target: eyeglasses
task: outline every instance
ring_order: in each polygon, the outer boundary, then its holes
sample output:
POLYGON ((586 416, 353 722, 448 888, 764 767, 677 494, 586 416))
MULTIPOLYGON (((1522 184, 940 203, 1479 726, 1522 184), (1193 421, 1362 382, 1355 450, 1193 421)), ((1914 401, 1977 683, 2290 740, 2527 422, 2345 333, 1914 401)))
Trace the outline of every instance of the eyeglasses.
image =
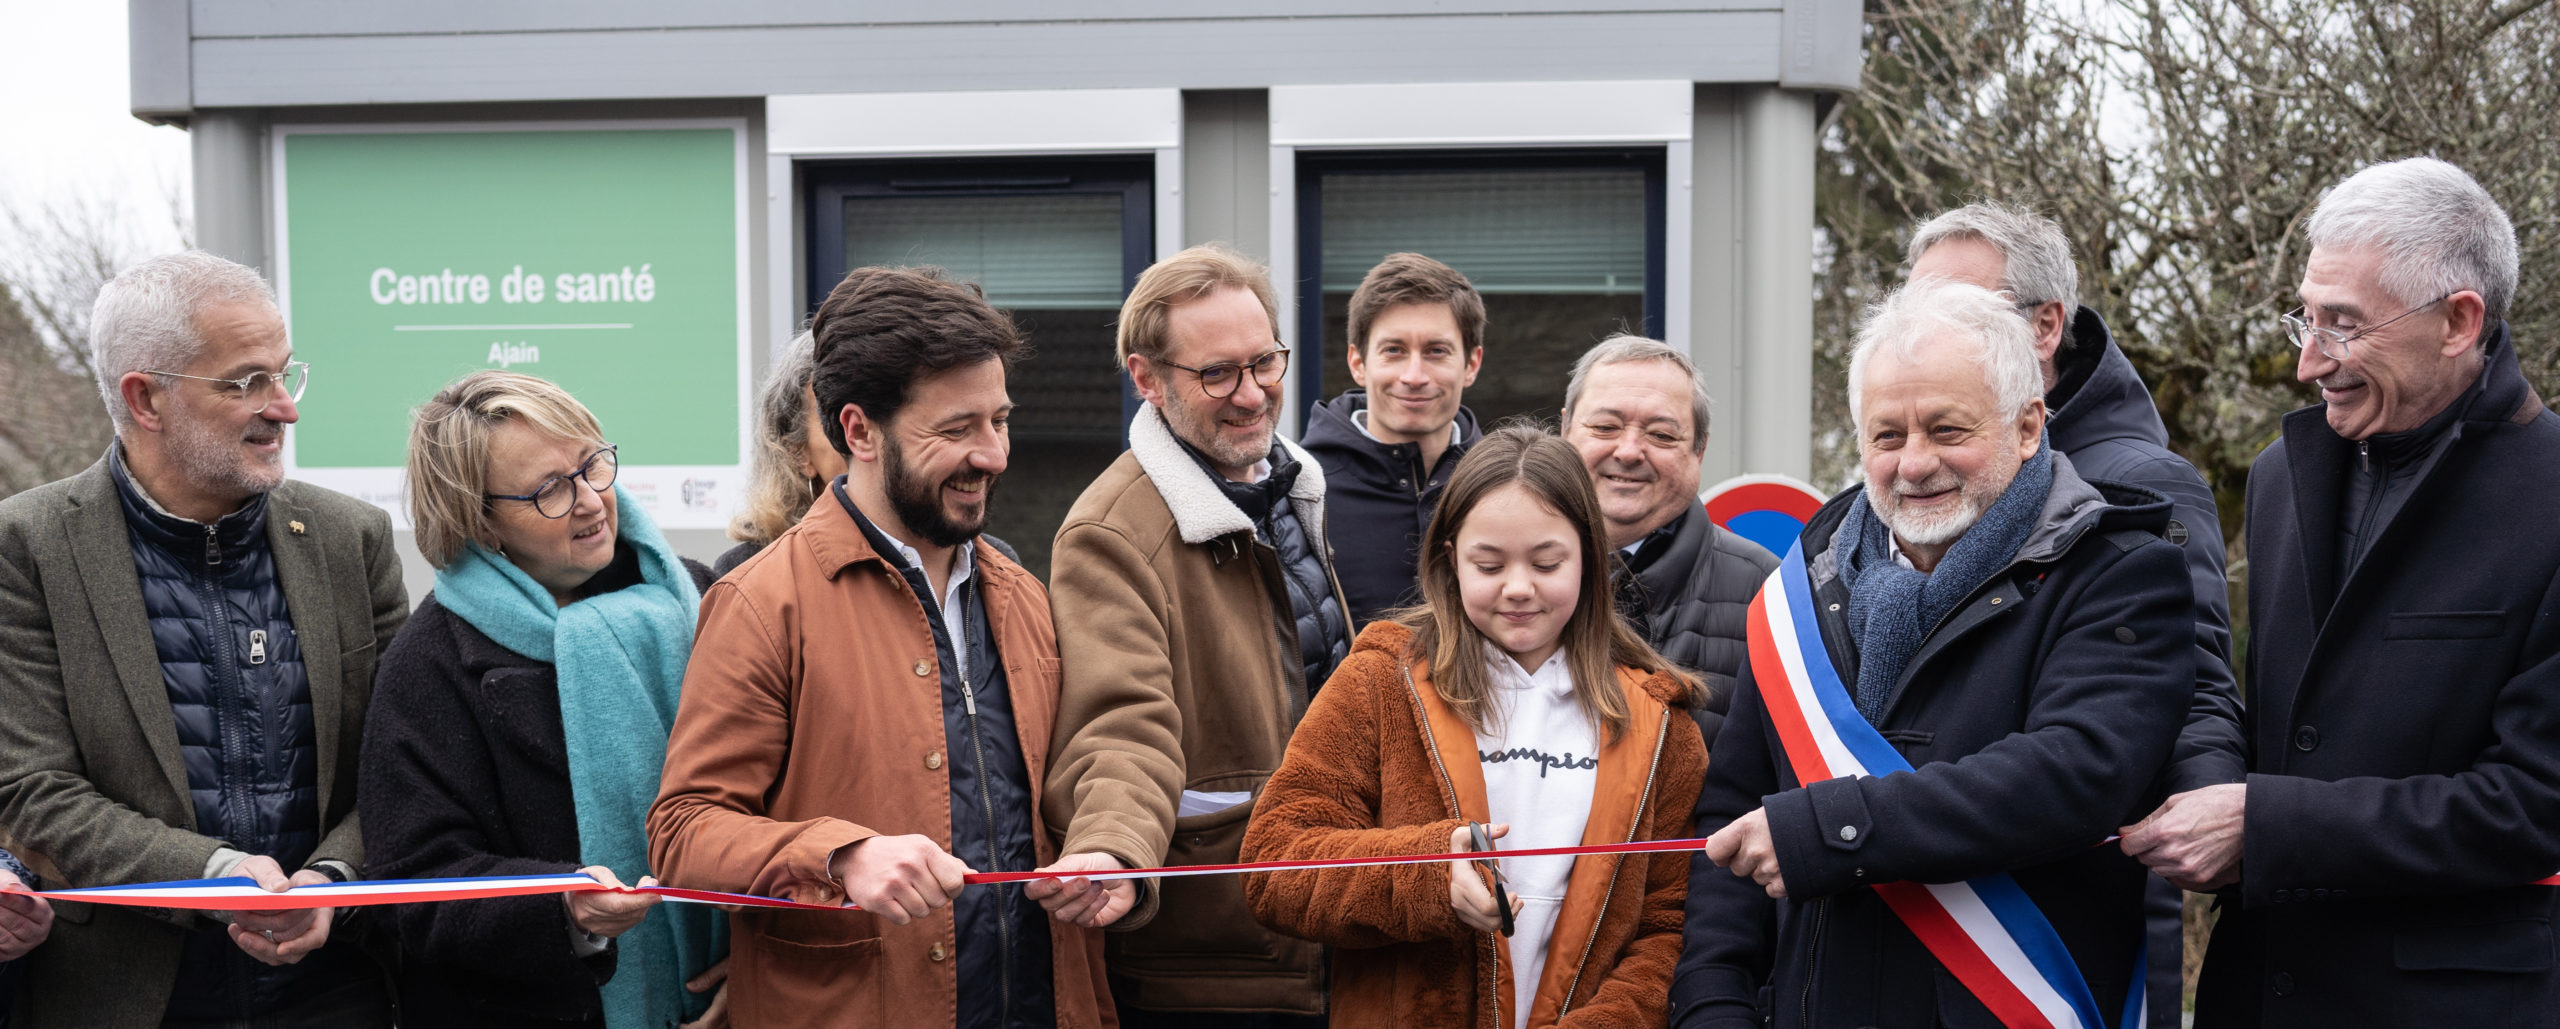
POLYGON ((485 501, 510 500, 530 503, 543 517, 555 519, 564 517, 574 508, 576 501, 574 481, 583 479, 594 491, 601 493, 610 488, 615 480, 618 466, 617 446, 609 443, 594 453, 573 472, 544 479, 531 493, 519 495, 484 493, 485 501))
POLYGON ((2287 337, 2297 349, 2303 349, 2316 339, 2321 353, 2333 360, 2344 361, 2349 357, 2351 342, 2444 301, 2458 291, 2453 291, 2411 308, 2382 322, 2351 333, 2310 324, 2304 317, 2308 308, 2298 308, 2282 317, 2287 337))
POLYGON ((1194 368, 1159 359, 1155 362, 1197 375, 1203 394, 1212 399, 1223 399, 1233 394, 1243 382, 1243 372, 1249 368, 1257 386, 1267 390, 1277 387, 1285 375, 1291 351, 1284 344, 1260 355, 1248 364, 1223 362, 1200 368, 1194 368))
POLYGON ((258 372, 234 379, 227 379, 145 369, 145 374, 217 383, 226 388, 217 392, 236 401, 258 400, 258 408, 251 414, 261 414, 273 404, 279 390, 287 402, 299 402, 308 383, 308 366, 305 362, 289 361, 280 373, 258 372))

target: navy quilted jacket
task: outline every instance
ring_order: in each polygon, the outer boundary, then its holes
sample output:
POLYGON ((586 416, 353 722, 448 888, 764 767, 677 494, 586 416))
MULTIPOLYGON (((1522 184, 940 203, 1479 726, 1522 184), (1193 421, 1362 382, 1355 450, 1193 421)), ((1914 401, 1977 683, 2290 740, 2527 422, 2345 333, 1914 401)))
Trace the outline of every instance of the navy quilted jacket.
MULTIPOLYGON (((270 855, 288 873, 302 867, 318 845, 317 750, 310 689, 291 618, 265 533, 265 495, 209 526, 161 513, 135 489, 118 455, 114 467, 145 608, 181 743, 197 831, 253 855, 270 855)), ((329 948, 296 965, 270 969, 239 952, 218 924, 197 930, 188 941, 168 1018, 236 1018, 305 1000, 321 984, 343 982, 344 948, 329 948)))

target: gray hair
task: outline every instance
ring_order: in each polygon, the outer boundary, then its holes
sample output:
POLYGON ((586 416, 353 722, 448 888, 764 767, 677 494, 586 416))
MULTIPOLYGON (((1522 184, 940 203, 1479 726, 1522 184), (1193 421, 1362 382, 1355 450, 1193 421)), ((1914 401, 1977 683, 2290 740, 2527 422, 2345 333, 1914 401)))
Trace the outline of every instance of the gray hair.
POLYGON ((2466 288, 2480 293, 2490 322, 2505 318, 2519 278, 2518 246, 2509 217, 2482 187, 2460 167, 2432 157, 2417 157, 2368 166, 2329 190, 2318 203, 2306 226, 2309 243, 2315 249, 2373 247, 2381 254, 2380 286, 2411 307, 2466 288))
POLYGON ((1578 358, 1570 375, 1563 411, 1566 418, 1570 419, 1581 398, 1591 371, 1601 366, 1644 361, 1663 361, 1671 363, 1687 376, 1692 393, 1693 449, 1702 453, 1707 440, 1710 418, 1710 397, 1704 377, 1687 354, 1661 341, 1620 332, 1605 338, 1578 358))
POLYGON ((1978 346, 1979 365, 2002 413, 2013 416, 2043 396, 2043 381, 2033 334, 2025 321, 2014 316, 2014 305, 2004 297, 1970 284, 1931 279, 1895 291, 1873 307, 1858 334, 1848 370, 1848 398, 1853 421, 1863 425, 1862 398, 1865 369, 1874 353, 1887 347, 1907 359, 1939 332, 1949 332, 1978 346))
POLYGON ((800 463, 811 446, 830 446, 826 439, 811 440, 807 430, 807 395, 812 383, 814 341, 809 330, 799 332, 776 358, 761 388, 757 410, 756 441, 745 505, 731 522, 727 533, 732 540, 768 544, 799 520, 815 500, 818 493, 800 471, 800 463))
POLYGON ((183 370, 205 345, 194 319, 203 308, 216 304, 255 302, 274 307, 275 293, 255 269, 202 251, 189 250, 149 259, 123 271, 100 290, 91 317, 93 364, 99 391, 118 432, 133 423, 118 384, 128 373, 183 370))
POLYGON ((2077 305, 2078 278, 2068 239, 2055 221, 2022 207, 1984 201, 1947 211, 1922 224, 1915 232, 1906 250, 1906 264, 1915 263, 1926 250, 1941 242, 1960 239, 1980 240, 2001 253, 2005 261, 2002 285, 2021 305, 2033 307, 2059 301, 2069 308, 2077 305))

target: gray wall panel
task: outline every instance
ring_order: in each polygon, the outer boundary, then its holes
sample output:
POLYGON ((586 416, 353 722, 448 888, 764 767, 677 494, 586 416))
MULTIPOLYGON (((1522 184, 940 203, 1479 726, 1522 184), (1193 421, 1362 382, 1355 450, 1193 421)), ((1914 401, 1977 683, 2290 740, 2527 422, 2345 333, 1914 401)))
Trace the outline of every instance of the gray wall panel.
POLYGON ((198 40, 194 45, 195 103, 204 106, 291 106, 320 104, 750 96, 801 93, 1124 87, 1243 88, 1328 82, 1521 81, 1606 78, 1741 82, 1777 80, 1781 15, 1773 10, 1718 13, 1335 19, 680 31, 198 40))
MULTIPOLYGON (((950 0, 934 4, 785 0, 707 4, 692 0, 553 0, 535 5, 516 0, 451 0, 441 3, 350 3, 345 0, 193 0, 197 38, 587 31, 924 24, 1106 22, 1144 20, 1217 20, 1247 18, 1359 18, 1389 15, 1451 16, 1575 13, 1582 9, 1549 0, 1300 0, 1294 4, 1237 0, 950 0)), ((1608 0, 1608 10, 1664 12, 1779 9, 1781 0, 1608 0)))
POLYGON ((1269 93, 1265 90, 1188 91, 1184 95, 1183 172, 1184 245, 1223 241, 1260 260, 1270 261, 1269 93))
POLYGON ((189 12, 186 0, 129 0, 128 25, 130 111, 138 117, 151 120, 182 118, 192 109, 189 12))
POLYGON ((1792 89, 1855 91, 1860 87, 1862 75, 1862 33, 1864 10, 1862 0, 1787 0, 1784 11, 1779 84, 1792 89))

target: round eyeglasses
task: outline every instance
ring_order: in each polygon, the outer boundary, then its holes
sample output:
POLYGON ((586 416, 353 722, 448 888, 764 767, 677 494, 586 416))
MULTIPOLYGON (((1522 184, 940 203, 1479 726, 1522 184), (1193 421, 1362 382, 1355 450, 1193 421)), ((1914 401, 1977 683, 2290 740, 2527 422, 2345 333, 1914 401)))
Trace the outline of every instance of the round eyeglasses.
POLYGON ((1266 390, 1277 388, 1285 375, 1289 361, 1290 350, 1283 344, 1247 363, 1223 362, 1197 368, 1190 367, 1159 358, 1155 362, 1191 373, 1197 377, 1203 393, 1211 399, 1223 399, 1230 396, 1240 387, 1247 369, 1258 386, 1266 390))
POLYGON ((612 488, 618 469, 617 446, 607 443, 572 472, 547 478, 529 493, 514 495, 483 493, 487 501, 507 500, 531 503, 543 517, 555 519, 565 517, 576 505, 575 482, 583 479, 597 494, 612 488))

